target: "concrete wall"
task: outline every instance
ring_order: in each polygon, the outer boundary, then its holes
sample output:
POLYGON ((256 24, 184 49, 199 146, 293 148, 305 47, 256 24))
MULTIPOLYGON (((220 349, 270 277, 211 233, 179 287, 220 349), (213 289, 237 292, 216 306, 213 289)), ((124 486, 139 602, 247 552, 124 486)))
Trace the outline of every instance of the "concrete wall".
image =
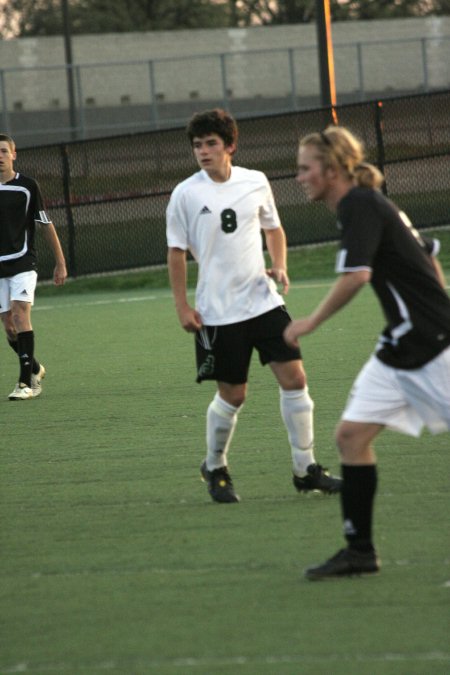
MULTIPOLYGON (((189 100, 222 100, 224 92, 224 80, 229 98, 288 97, 293 93, 301 97, 316 96, 319 88, 315 25, 288 26, 136 33, 73 36, 73 60, 80 68, 76 75, 78 103, 90 106, 146 105, 153 99, 170 103, 189 100)), ((357 22, 337 22, 332 27, 335 55, 337 94, 357 92, 363 83, 364 90, 395 92, 422 90, 426 76, 429 88, 446 88, 450 86, 450 17, 428 17, 411 19, 357 22), (423 67, 424 48, 427 67, 425 76, 423 67)), ((63 38, 58 36, 0 41, 0 68, 3 72, 3 84, 8 110, 44 110, 67 107, 67 78, 63 66, 65 62, 63 38), (17 68, 33 69, 29 71, 8 70, 17 68)))

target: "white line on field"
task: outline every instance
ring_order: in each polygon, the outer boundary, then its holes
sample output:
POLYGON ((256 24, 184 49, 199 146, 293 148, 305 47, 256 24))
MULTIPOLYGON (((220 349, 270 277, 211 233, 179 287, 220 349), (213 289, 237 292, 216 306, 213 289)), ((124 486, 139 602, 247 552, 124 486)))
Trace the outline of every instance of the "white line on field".
POLYGON ((58 672, 69 671, 80 673, 86 670, 118 671, 123 672, 132 668, 159 669, 166 667, 170 667, 178 669, 186 669, 204 667, 216 668, 221 667, 293 664, 328 664, 345 662, 349 664, 380 663, 395 662, 399 663, 412 662, 426 662, 424 663, 450 662, 450 654, 437 651, 418 653, 344 654, 333 654, 314 656, 305 654, 285 655, 270 655, 254 657, 236 656, 222 658, 218 656, 213 659, 206 658, 184 657, 173 659, 140 659, 108 660, 97 662, 74 663, 32 664, 23 662, 1 668, 1 672, 5 675, 17 673, 38 673, 44 671, 54 671, 58 672))
MULTIPOLYGON (((162 298, 171 298, 172 294, 169 292, 158 293, 158 295, 150 295, 123 297, 117 297, 106 299, 89 301, 65 302, 65 298, 58 298, 57 304, 53 305, 38 305, 34 306, 33 311, 45 311, 57 309, 64 309, 76 307, 94 306, 116 304, 125 304, 133 302, 140 302, 153 301, 162 298)), ((322 283, 304 284, 295 284, 291 285, 291 290, 321 288, 325 288, 329 287, 331 282, 320 282, 322 283)))
POLYGON ((162 668, 166 667, 177 668, 189 668, 231 666, 280 665, 286 663, 316 664, 337 663, 386 663, 390 662, 403 663, 408 662, 445 663, 450 662, 450 655, 442 652, 424 652, 405 654, 400 653, 372 654, 331 654, 320 656, 313 656, 305 654, 298 654, 274 656, 267 655, 258 657, 236 656, 212 659, 188 657, 173 659, 126 659, 117 662, 113 660, 84 663, 53 663, 41 664, 20 663, 2 668, 1 672, 5 675, 12 673, 39 673, 52 671, 61 672, 76 669, 78 674, 88 669, 91 673, 93 667, 97 670, 110 671, 118 670, 122 673, 124 668, 162 668))

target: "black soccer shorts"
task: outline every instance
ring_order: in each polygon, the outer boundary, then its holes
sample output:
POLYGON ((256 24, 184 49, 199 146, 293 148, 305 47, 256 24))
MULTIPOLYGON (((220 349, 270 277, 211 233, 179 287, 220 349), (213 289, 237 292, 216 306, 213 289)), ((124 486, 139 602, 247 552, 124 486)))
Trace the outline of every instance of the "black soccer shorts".
POLYGON ((225 382, 231 384, 242 384, 247 382, 252 353, 255 348, 258 352, 260 361, 262 365, 272 362, 284 362, 301 359, 301 353, 299 348, 290 348, 283 339, 283 332, 291 319, 284 305, 251 319, 233 324, 221 326, 204 326, 195 336, 197 371, 197 383, 206 380, 213 380, 225 382))

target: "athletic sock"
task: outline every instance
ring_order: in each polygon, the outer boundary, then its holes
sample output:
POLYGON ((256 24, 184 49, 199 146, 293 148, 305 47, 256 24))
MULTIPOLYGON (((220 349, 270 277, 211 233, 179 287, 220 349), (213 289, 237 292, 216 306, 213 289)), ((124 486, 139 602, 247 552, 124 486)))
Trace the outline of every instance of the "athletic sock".
POLYGON ((18 354, 20 365, 20 370, 19 381, 29 387, 31 386, 31 379, 33 362, 34 342, 34 333, 32 330, 18 333, 17 335, 18 349, 18 354))
POLYGON ((373 508, 377 485, 377 465, 342 465, 342 473, 343 481, 341 491, 341 503, 344 526, 344 535, 350 547, 362 551, 372 551, 374 547, 372 541, 372 528, 373 508))
POLYGON ((207 447, 206 466, 209 471, 226 466, 227 466, 227 454, 237 422, 238 413, 242 406, 238 408, 224 401, 217 392, 207 411, 207 424, 206 435, 207 447))
MULTIPOLYGON (((34 374, 38 374, 40 370, 40 363, 34 358, 33 357, 32 369, 32 373, 34 374)), ((8 339, 9 346, 16 352, 14 353, 18 354, 18 341, 16 340, 12 340, 8 339)))
POLYGON ((313 414, 314 404, 308 392, 308 388, 298 390, 284 390, 280 388, 280 407, 282 418, 286 427, 291 448, 293 468, 294 474, 300 477, 306 475, 308 466, 315 463, 314 450, 314 441, 313 414))

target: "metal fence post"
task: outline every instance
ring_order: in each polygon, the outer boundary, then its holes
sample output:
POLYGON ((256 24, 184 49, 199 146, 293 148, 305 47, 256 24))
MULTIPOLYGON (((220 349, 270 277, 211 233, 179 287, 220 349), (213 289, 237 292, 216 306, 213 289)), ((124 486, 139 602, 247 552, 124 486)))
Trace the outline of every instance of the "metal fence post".
POLYGON ((357 53, 358 76, 359 84, 359 97, 360 101, 363 101, 365 96, 364 91, 364 77, 363 62, 362 49, 362 45, 359 41, 356 45, 357 53))
POLYGON ((295 111, 297 103, 297 96, 296 85, 295 70, 294 51, 293 47, 288 49, 289 67, 291 86, 291 96, 292 110, 295 111))
POLYGON ((226 54, 221 53, 220 56, 221 71, 222 89, 223 97, 222 95, 223 103, 223 107, 226 111, 229 106, 229 99, 227 87, 226 66, 226 54))
POLYGON ((5 131, 5 133, 10 134, 7 106, 6 90, 4 78, 4 73, 3 69, 0 69, 0 94, 2 105, 2 117, 3 121, 2 125, 5 131))
POLYGON ((68 153, 68 147, 66 143, 60 146, 62 162, 63 185, 64 203, 67 221, 68 233, 68 270, 69 276, 76 277, 75 229, 72 208, 70 169, 70 165, 68 153))
POLYGON ((82 93, 81 72, 81 68, 78 64, 74 67, 75 71, 76 91, 78 96, 79 114, 78 116, 79 120, 80 137, 83 139, 85 138, 85 130, 86 126, 85 121, 85 112, 83 102, 82 93))
POLYGON ((159 127, 159 121, 158 108, 156 96, 156 92, 154 70, 154 63, 152 59, 148 61, 149 72, 150 94, 151 99, 150 103, 152 112, 154 126, 157 130, 159 127))
POLYGON ((426 43, 427 39, 425 38, 421 38, 421 47, 422 59, 423 75, 424 79, 423 83, 424 91, 428 92, 429 88, 428 77, 427 51, 426 43))
MULTIPOLYGON (((375 127, 377 143, 377 163, 378 167, 383 174, 385 173, 385 154, 384 139, 383 128, 384 124, 383 119, 383 102, 379 100, 375 104, 375 127)), ((385 195, 387 195, 387 190, 386 179, 382 186, 382 190, 385 195)))

